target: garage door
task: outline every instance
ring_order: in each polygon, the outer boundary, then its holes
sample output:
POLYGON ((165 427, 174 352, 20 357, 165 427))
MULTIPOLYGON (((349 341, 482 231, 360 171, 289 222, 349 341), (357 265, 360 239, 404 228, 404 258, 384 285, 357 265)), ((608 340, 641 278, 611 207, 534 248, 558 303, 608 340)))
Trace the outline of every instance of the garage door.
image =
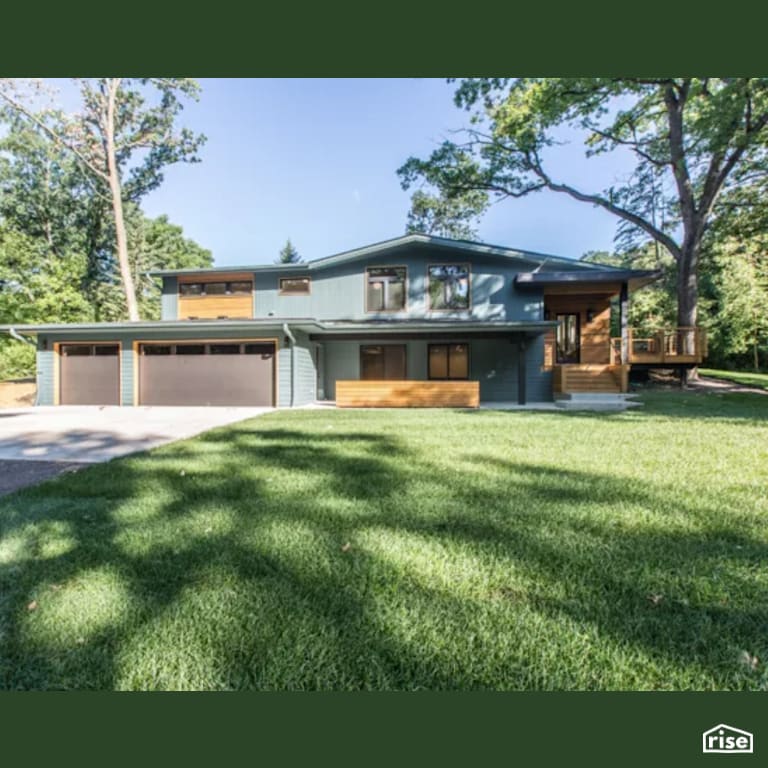
POLYGON ((59 348, 60 367, 59 372, 59 403, 63 405, 119 405, 120 387, 119 345, 111 343, 103 344, 61 344, 59 348))
POLYGON ((274 380, 275 346, 274 342, 202 343, 185 342, 172 344, 144 343, 139 345, 139 403, 144 405, 274 406, 274 380))

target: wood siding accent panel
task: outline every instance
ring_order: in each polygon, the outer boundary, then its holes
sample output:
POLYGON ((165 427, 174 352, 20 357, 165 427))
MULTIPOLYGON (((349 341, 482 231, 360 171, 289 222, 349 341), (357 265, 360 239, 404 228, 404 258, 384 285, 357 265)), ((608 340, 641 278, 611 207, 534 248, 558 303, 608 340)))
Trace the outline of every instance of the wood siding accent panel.
MULTIPOLYGON (((611 317, 610 294, 577 294, 550 295, 548 292, 545 296, 545 308, 552 320, 557 314, 574 313, 579 315, 580 327, 580 364, 608 364, 610 360, 610 321, 611 317), (587 315, 589 309, 593 310, 593 320, 587 321, 587 315)), ((549 368, 555 364, 555 330, 547 333, 545 337, 544 367, 549 368)))
POLYGON ((240 294, 231 296, 189 297, 178 296, 178 319, 188 319, 192 317, 214 319, 221 317, 236 318, 253 318, 253 301, 252 294, 240 294))
POLYGON ((336 405, 341 408, 349 407, 455 407, 478 408, 480 403, 479 382, 473 381, 401 381, 336 381, 336 405))

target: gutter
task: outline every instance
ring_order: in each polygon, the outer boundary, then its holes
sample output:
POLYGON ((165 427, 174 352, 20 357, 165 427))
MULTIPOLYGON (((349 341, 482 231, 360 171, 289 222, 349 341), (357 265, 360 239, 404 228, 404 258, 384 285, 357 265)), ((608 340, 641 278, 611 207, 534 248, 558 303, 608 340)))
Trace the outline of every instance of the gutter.
MULTIPOLYGON (((15 330, 15 329, 12 325, 8 330, 9 334, 13 339, 34 347, 37 352, 37 343, 23 336, 15 330)), ((40 390, 39 381, 39 373, 37 363, 37 359, 35 362, 35 374, 36 390, 34 406, 39 405, 40 390)))
POLYGON ((295 391, 296 387, 295 382, 296 371, 295 358, 296 340, 287 323, 283 323, 282 328, 285 335, 291 341, 291 376, 290 399, 290 407, 294 407, 295 399, 295 391))

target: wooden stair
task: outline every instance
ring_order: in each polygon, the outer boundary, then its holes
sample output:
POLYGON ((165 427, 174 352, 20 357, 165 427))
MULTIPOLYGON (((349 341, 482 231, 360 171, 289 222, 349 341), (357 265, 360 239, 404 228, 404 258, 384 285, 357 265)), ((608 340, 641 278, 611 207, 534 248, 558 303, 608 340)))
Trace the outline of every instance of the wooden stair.
POLYGON ((620 375, 615 366, 608 365, 586 364, 581 365, 574 364, 565 366, 562 381, 562 393, 621 393, 620 375))

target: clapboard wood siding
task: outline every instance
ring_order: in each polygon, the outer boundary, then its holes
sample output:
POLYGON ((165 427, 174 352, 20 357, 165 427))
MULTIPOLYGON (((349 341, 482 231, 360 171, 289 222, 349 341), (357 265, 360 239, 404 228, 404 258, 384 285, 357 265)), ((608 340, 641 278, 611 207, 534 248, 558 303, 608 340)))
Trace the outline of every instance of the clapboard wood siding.
POLYGON ((222 317, 231 318, 249 318, 253 316, 253 299, 251 294, 227 295, 216 296, 188 297, 178 296, 178 319, 200 318, 205 319, 214 319, 222 317))
MULTIPOLYGON (((557 314, 573 313, 579 315, 580 329, 580 363, 585 364, 606 364, 610 362, 610 338, 611 297, 607 294, 590 294, 576 295, 564 293, 551 296, 548 289, 545 298, 545 308, 551 320, 555 320, 557 314), (590 309, 594 318, 589 322, 587 315, 590 309)), ((544 367, 550 367, 556 363, 555 354, 555 331, 550 331, 545 338, 544 367)))
POLYGON ((475 381, 336 381, 336 403, 338 407, 461 407, 477 408, 480 402, 479 383, 475 381))

